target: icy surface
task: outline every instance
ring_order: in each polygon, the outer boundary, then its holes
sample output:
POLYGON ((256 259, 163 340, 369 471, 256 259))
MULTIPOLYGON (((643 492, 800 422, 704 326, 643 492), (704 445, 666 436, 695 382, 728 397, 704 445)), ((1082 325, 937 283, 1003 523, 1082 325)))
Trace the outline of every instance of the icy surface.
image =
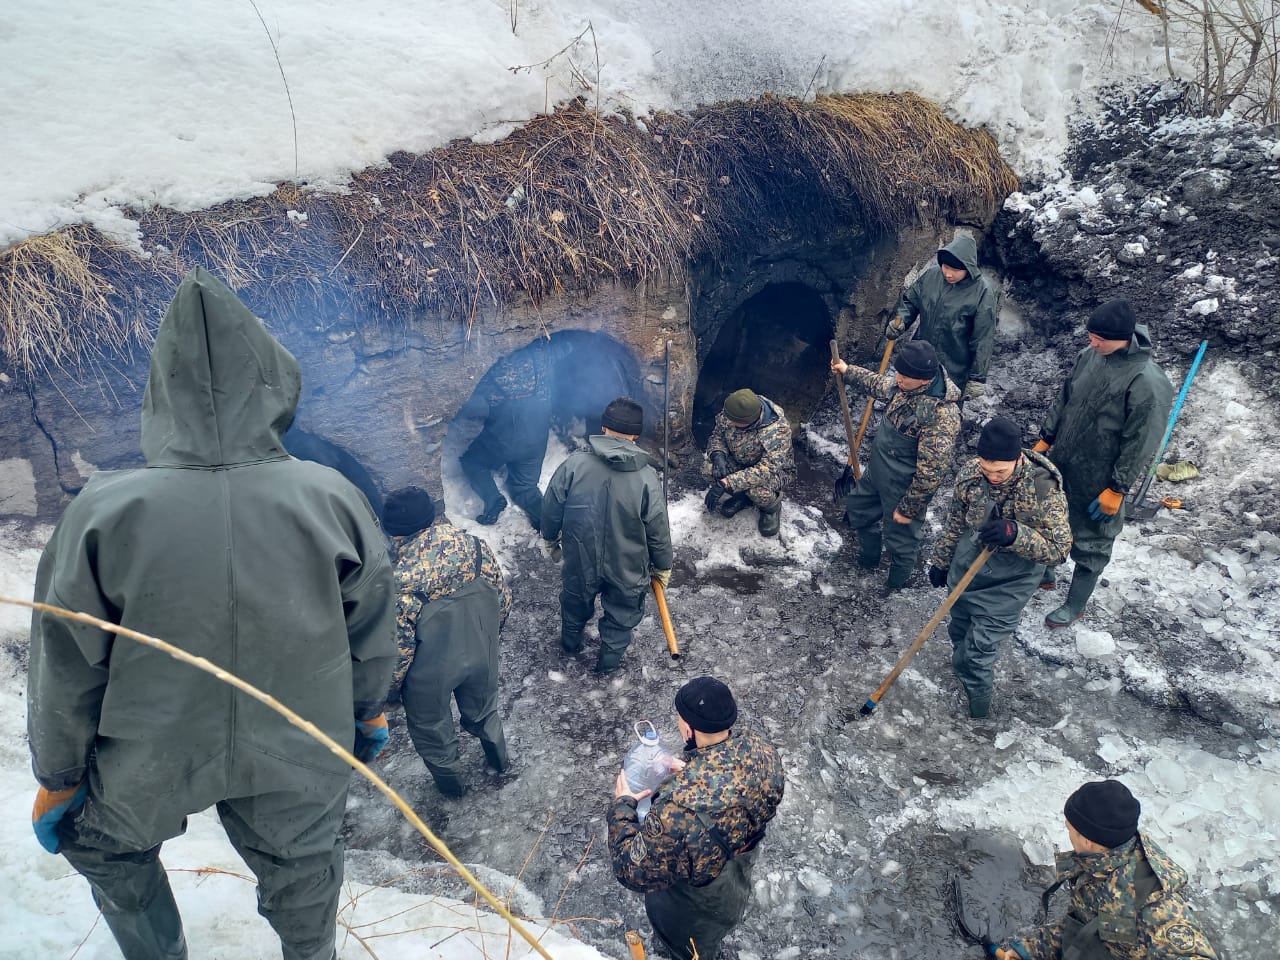
POLYGON ((566 97, 583 95, 603 109, 639 112, 762 95, 914 90, 945 105, 957 120, 990 128, 1021 175, 1057 167, 1066 139, 1066 118, 1075 101, 1111 78, 1158 76, 1164 67, 1156 17, 1125 7, 997 0, 922 6, 912 0, 801 0, 781 6, 771 0, 669 0, 459 4, 450 0, 258 0, 257 4, 199 0, 178 4, 150 0, 107 6, 82 0, 8 5, 0 38, 0 141, 5 144, 5 176, 0 179, 0 244, 83 220, 129 241, 136 230, 126 208, 161 204, 187 210, 268 192, 281 180, 328 188, 397 150, 424 151, 464 136, 490 141, 566 97))

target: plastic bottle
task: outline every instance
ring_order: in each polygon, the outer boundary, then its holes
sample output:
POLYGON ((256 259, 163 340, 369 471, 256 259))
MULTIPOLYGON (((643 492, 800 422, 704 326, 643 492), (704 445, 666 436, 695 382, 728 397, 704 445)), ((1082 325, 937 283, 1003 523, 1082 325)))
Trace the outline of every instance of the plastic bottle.
MULTIPOLYGON (((638 742, 628 751, 623 760, 623 773, 630 789, 637 793, 647 790, 656 790, 672 773, 672 754, 662 746, 657 730, 649 720, 643 720, 634 724, 638 742)), ((638 803, 638 813, 641 820, 647 815, 651 800, 647 797, 638 803)))

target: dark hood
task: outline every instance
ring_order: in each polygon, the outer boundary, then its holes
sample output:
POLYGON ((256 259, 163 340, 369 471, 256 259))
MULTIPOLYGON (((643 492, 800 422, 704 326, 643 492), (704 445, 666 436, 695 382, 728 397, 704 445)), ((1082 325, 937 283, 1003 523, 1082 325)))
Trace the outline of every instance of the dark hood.
POLYGON ((1129 346, 1111 356, 1128 360, 1144 362, 1152 356, 1153 348, 1149 327, 1144 324, 1137 324, 1129 346))
POLYGON ((143 404, 141 427, 141 444, 148 466, 217 466, 288 457, 281 437, 292 422, 302 386, 299 365, 226 285, 198 266, 184 278, 157 332, 143 404))
POLYGON ((967 235, 960 235, 942 248, 963 263, 968 275, 961 283, 966 283, 981 276, 981 272, 978 266, 977 247, 975 241, 967 235))

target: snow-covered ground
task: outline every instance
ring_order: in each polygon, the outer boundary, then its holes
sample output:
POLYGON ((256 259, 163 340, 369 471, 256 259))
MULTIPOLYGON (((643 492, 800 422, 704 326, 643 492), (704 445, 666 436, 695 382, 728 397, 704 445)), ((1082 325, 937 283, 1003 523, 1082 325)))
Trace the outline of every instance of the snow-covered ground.
POLYGON ((607 109, 683 108, 759 94, 914 90, 937 101, 963 122, 990 127, 1020 176, 1057 168, 1074 98, 1115 77, 1157 78, 1164 70, 1157 19, 1132 4, 1064 4, 1055 0, 975 0, 951 5, 904 0, 704 0, 691 4, 682 0, 491 0, 461 4, 451 0, 242 0, 141 0, 105 7, 85 0, 9 5, 0 27, 0 133, 5 159, 0 185, 0 245, 83 219, 126 239, 134 234, 124 207, 157 204, 196 210, 230 198, 265 194, 280 180, 331 188, 397 150, 424 151, 460 137, 494 138, 567 96, 584 95, 607 109))

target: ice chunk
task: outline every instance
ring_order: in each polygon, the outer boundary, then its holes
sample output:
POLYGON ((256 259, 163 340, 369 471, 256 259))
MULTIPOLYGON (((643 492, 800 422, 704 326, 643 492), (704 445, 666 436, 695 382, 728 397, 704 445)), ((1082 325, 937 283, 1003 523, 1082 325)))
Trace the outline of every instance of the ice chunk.
POLYGON ((798 878, 800 885, 817 897, 825 897, 831 894, 832 888, 832 881, 824 875, 809 867, 803 867, 798 874, 798 878))
POLYGON ((1084 657, 1091 659, 1112 656, 1116 650, 1115 640, 1109 632, 1092 630, 1084 628, 1077 628, 1075 638, 1077 652, 1084 657))
POLYGON ((1008 731, 1002 731, 995 737, 994 745, 997 750, 1003 750, 1018 742, 1019 738, 1016 734, 1008 731))
POLYGON ((1163 793, 1180 794, 1186 791, 1187 787, 1186 777, 1182 766, 1171 757, 1159 757, 1149 762, 1146 766, 1144 771, 1155 787, 1163 793))
POLYGON ((1098 738, 1099 747, 1096 752, 1098 756, 1108 764, 1115 764, 1130 753, 1130 748, 1124 739, 1118 735, 1108 734, 1098 738))

